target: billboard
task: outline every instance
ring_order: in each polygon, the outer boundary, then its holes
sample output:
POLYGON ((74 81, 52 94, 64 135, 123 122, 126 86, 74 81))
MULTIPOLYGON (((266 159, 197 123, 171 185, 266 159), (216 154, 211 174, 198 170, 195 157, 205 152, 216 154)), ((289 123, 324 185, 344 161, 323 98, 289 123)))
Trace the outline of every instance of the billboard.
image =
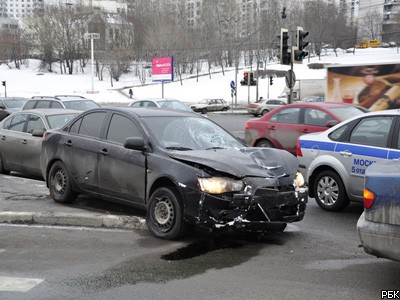
POLYGON ((173 58, 172 56, 170 57, 165 57, 153 58, 152 63, 152 81, 173 81, 173 58))
POLYGON ((359 65, 343 66, 327 66, 327 90, 326 101, 340 102, 357 104, 373 111, 387 109, 400 108, 400 62, 398 63, 359 65))

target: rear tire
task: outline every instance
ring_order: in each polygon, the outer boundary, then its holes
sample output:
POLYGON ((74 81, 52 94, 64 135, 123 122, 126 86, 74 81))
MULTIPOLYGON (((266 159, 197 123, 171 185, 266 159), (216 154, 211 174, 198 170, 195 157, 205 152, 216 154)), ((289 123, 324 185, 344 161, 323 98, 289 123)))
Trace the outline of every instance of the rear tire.
POLYGON ((255 146, 255 147, 259 147, 274 148, 273 144, 270 141, 266 140, 262 140, 258 142, 257 142, 255 146))
POLYGON ((269 112, 269 110, 263 110, 261 113, 262 117, 263 116, 269 112))
POLYGON ((339 175, 335 172, 330 170, 325 170, 320 173, 315 179, 313 188, 316 202, 323 209, 329 211, 341 211, 349 205, 349 200, 342 180, 339 175))
POLYGON ((229 108, 225 107, 221 110, 224 112, 228 110, 228 109, 229 108))
POLYGON ((71 178, 63 162, 57 160, 51 167, 48 177, 49 183, 48 183, 50 194, 55 202, 64 203, 70 203, 74 202, 78 194, 73 191, 71 185, 71 178))
POLYGON ((146 218, 149 231, 155 236, 159 238, 170 240, 178 239, 180 237, 185 233, 187 228, 183 218, 183 206, 182 202, 177 195, 175 191, 168 187, 162 187, 155 190, 155 192, 150 196, 149 205, 146 218))
POLYGON ((4 174, 6 175, 10 174, 10 171, 9 170, 5 170, 4 167, 3 161, 1 155, 0 156, 0 174, 4 174))

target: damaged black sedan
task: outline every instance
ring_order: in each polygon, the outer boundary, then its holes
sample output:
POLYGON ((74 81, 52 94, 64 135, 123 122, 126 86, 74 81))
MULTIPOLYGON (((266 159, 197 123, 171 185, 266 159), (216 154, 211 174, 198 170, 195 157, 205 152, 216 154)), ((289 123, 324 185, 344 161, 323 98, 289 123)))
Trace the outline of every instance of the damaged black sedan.
POLYGON ((188 112, 126 108, 96 108, 84 112, 61 129, 47 131, 42 144, 41 169, 52 198, 57 202, 72 203, 79 194, 88 194, 145 209, 147 213, 147 226, 153 235, 166 239, 176 239, 183 235, 189 224, 215 229, 230 228, 260 232, 275 230, 282 231, 288 223, 303 220, 308 194, 308 190, 298 169, 298 159, 284 150, 248 147, 214 122, 196 114, 188 112))

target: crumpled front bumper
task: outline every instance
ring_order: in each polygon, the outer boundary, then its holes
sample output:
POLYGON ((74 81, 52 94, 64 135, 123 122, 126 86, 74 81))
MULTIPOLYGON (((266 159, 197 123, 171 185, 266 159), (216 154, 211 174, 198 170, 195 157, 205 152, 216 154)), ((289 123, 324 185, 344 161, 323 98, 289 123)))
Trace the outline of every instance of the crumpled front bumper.
POLYGON ((308 194, 308 187, 282 191, 272 188, 257 188, 253 194, 247 193, 235 194, 229 199, 208 195, 203 198, 199 220, 200 225, 217 228, 230 227, 243 230, 254 231, 264 231, 275 230, 282 231, 287 223, 300 221, 304 218, 308 194))

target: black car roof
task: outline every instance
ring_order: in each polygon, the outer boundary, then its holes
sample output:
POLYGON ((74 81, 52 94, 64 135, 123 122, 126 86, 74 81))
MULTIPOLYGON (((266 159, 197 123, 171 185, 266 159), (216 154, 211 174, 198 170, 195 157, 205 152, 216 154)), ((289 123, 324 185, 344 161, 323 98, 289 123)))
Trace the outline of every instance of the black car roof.
POLYGON ((132 115, 134 115, 138 117, 150 117, 157 116, 161 117, 166 116, 195 116, 199 117, 199 115, 191 112, 182 111, 178 110, 168 110, 148 108, 144 108, 124 107, 102 107, 100 108, 94 108, 86 111, 85 113, 89 112, 98 111, 107 111, 126 112, 132 115))

